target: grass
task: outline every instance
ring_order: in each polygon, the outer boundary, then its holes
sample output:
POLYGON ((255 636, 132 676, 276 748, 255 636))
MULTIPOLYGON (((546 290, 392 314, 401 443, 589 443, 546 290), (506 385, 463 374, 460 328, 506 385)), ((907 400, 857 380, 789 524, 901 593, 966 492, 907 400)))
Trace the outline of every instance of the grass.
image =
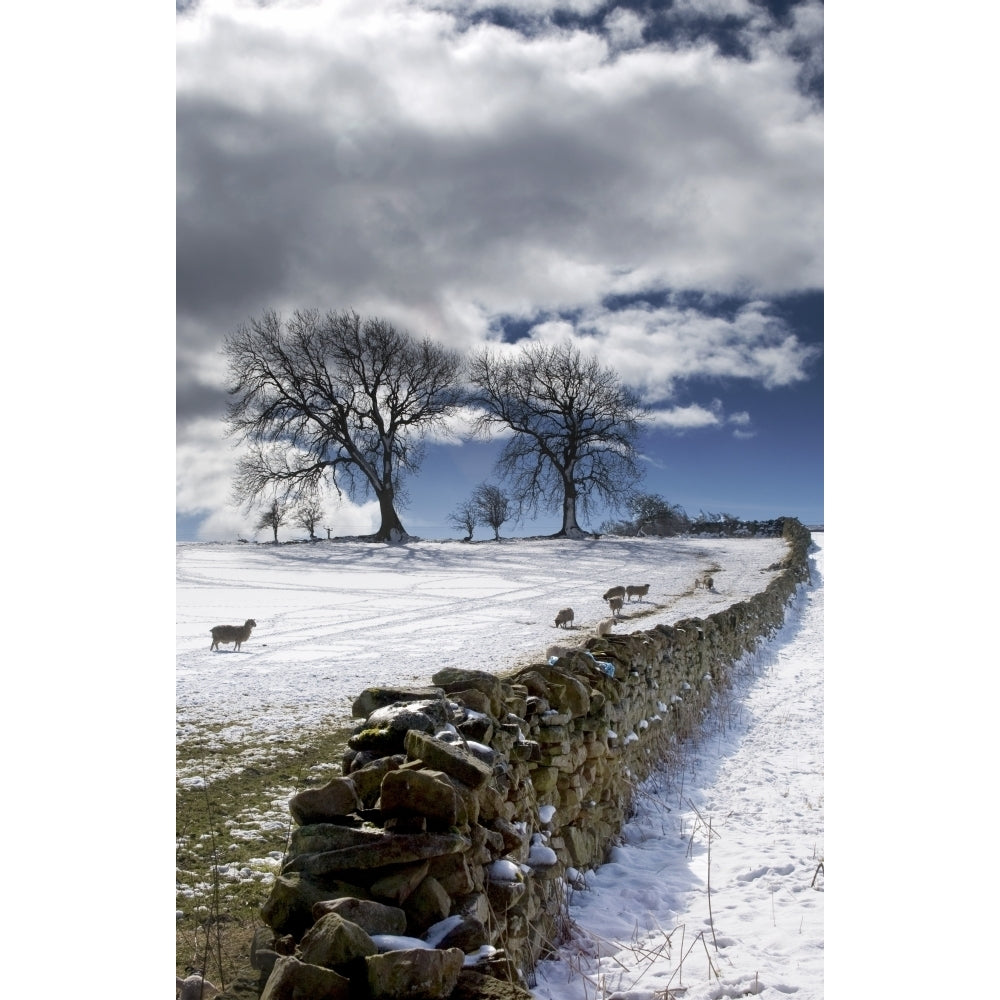
POLYGON ((208 727, 177 742, 176 837, 176 972, 183 978, 191 968, 203 970, 207 978, 220 988, 231 982, 237 972, 249 966, 249 947, 255 929, 263 925, 259 914, 284 854, 291 826, 287 800, 298 790, 322 784, 340 773, 340 761, 352 730, 341 723, 311 732, 296 731, 293 739, 262 738, 258 743, 244 733, 239 742, 228 742, 220 736, 224 726, 208 727))

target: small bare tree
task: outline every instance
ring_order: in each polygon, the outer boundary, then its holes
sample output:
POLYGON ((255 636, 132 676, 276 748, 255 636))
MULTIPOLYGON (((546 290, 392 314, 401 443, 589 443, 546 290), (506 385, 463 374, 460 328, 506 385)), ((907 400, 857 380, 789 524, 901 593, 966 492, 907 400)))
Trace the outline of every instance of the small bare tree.
POLYGON ((459 503, 456 507, 448 516, 448 522, 459 530, 465 532, 465 540, 471 541, 478 519, 477 510, 473 500, 466 500, 459 503))
POLYGON ((577 510, 586 515, 595 496, 615 508, 641 478, 636 442, 645 412, 636 393, 622 383, 617 373, 594 358, 585 359, 576 347, 567 342, 554 346, 533 342, 510 354, 487 349, 474 356, 470 363, 470 380, 475 389, 471 401, 482 410, 474 429, 488 439, 497 428, 514 432, 505 444, 498 462, 498 472, 510 488, 519 516, 542 509, 562 509, 561 536, 581 536, 577 510))
POLYGON ((500 541, 499 530, 502 524, 510 519, 512 512, 512 501, 499 486, 484 483, 475 488, 472 498, 472 504, 477 516, 478 520, 490 526, 494 530, 495 540, 500 541))
POLYGON ((307 487, 293 508, 291 518, 292 522, 308 531, 310 540, 316 540, 315 530, 325 518, 325 511, 318 487, 307 487))
POLYGON ((260 518, 255 526, 257 530, 268 528, 272 530, 275 544, 278 542, 278 529, 288 521, 292 506, 284 499, 274 495, 268 504, 262 510, 260 518))

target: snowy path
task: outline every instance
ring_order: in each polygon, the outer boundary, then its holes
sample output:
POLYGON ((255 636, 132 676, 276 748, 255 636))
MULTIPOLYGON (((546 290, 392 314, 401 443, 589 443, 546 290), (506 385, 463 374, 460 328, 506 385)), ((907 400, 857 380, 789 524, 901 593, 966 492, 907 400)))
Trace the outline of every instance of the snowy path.
POLYGON ((817 1000, 823 996, 824 874, 822 868, 824 819, 823 534, 813 535, 812 586, 800 588, 782 631, 747 662, 740 678, 707 721, 702 739, 689 749, 676 775, 655 777, 644 786, 636 814, 605 866, 586 875, 587 888, 573 893, 570 909, 574 935, 557 960, 540 963, 533 992, 541 1000, 658 1000, 667 996, 695 1000, 712 1000, 749 995, 817 1000))

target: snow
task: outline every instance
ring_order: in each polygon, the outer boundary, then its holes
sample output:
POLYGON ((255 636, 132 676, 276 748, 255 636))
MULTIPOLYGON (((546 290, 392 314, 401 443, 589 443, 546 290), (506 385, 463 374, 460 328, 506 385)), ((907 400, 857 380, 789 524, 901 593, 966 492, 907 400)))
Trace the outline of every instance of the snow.
MULTIPOLYGON (((718 611, 763 589, 788 548, 780 539, 601 539, 584 541, 530 540, 477 543, 411 541, 398 546, 343 542, 277 546, 185 544, 177 546, 177 738, 208 734, 238 746, 248 735, 264 741, 334 719, 349 724, 352 700, 367 686, 423 686, 444 665, 501 671, 542 656, 554 638, 565 645, 586 638, 608 611, 600 595, 612 585, 650 582, 648 598, 626 603, 614 632, 628 632, 718 611), (239 623, 252 616, 259 624, 240 652, 209 652, 211 625, 239 623), (574 628, 555 632, 554 615, 568 605, 576 611, 574 628), (711 568, 716 590, 693 589, 696 575, 711 568)), ((677 771, 657 775, 642 785, 634 814, 605 865, 595 870, 567 872, 571 934, 566 944, 537 970, 533 993, 541 1000, 651 1000, 669 990, 687 1000, 714 1000, 756 993, 765 997, 822 998, 824 972, 823 533, 813 535, 812 585, 800 587, 782 630, 741 663, 736 686, 722 693, 699 738, 684 747, 677 771)))
POLYGON ((601 595, 612 585, 650 582, 648 597, 625 603, 613 633, 624 633, 693 616, 703 617, 762 590, 775 573, 761 571, 787 555, 787 544, 780 539, 629 539, 604 537, 590 540, 520 539, 496 542, 414 541, 393 546, 349 541, 278 545, 189 543, 176 545, 177 738, 207 737, 228 744, 283 739, 296 728, 350 722, 352 702, 368 686, 426 686, 442 667, 463 667, 499 672, 527 662, 543 662, 548 645, 581 643, 609 613, 601 595), (209 653, 211 626, 242 623, 252 617, 258 624, 239 652, 231 645, 209 653), (568 605, 576 611, 573 628, 554 627, 555 613, 568 605), (693 589, 696 575, 711 568, 716 590, 693 589))
POLYGON ((801 1000, 824 996, 824 815, 823 536, 817 533, 812 558, 813 587, 801 588, 778 635, 742 663, 738 682, 707 721, 677 773, 656 775, 642 786, 637 810, 605 865, 584 875, 585 889, 571 893, 572 938, 556 959, 539 964, 533 993, 541 1000, 575 1000, 612 995, 616 1000, 648 1000, 674 989, 686 1000, 716 1000, 753 994, 776 999, 790 994, 801 1000))

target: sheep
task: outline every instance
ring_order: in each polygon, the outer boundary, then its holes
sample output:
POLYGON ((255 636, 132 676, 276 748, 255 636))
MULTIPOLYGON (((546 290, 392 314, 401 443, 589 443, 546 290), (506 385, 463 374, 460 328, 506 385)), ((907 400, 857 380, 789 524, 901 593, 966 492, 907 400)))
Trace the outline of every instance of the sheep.
POLYGON ((624 598, 626 595, 626 590, 624 586, 619 586, 609 589, 603 596, 604 601, 609 601, 615 597, 619 597, 624 598))
POLYGON ((615 618, 607 618, 601 620, 596 627, 597 635, 598 637, 602 637, 609 633, 615 624, 615 618))
POLYGON ((179 1000, 208 1000, 221 992, 216 986, 195 972, 184 979, 176 976, 176 995, 179 1000))
POLYGON ((714 590, 714 582, 713 577, 706 572, 695 581, 695 589, 702 587, 709 590, 714 590))
POLYGON ((252 629, 258 624, 252 619, 247 619, 243 626, 224 625, 216 626, 211 629, 212 641, 210 651, 218 648, 220 642, 225 644, 234 643, 234 651, 239 651, 242 643, 248 639, 252 629))
POLYGON ((610 598, 608 602, 612 613, 613 618, 619 616, 623 603, 623 596, 615 596, 610 598))
POLYGON ((572 624, 574 617, 574 613, 572 608, 566 608, 559 611, 555 619, 555 627, 559 627, 561 625, 567 628, 572 624))
POLYGON ((626 594, 628 599, 631 600, 633 596, 643 598, 647 596, 650 586, 648 583, 643 585, 631 585, 626 588, 626 594))

